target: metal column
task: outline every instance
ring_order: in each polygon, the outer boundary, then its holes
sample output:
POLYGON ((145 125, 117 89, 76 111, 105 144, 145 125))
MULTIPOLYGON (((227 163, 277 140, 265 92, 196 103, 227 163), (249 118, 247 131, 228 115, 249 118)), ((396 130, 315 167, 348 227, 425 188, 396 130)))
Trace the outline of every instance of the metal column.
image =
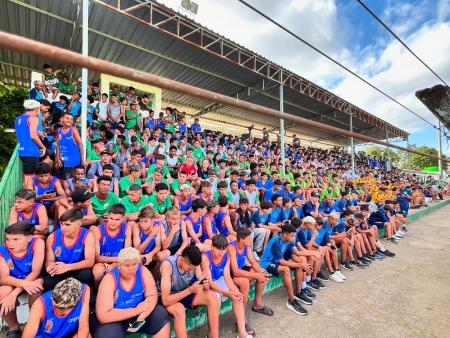
MULTIPOLYGON (((281 149, 281 153, 282 171, 284 177, 286 173, 285 156, 285 137, 284 120, 282 117, 280 120, 280 137, 281 149)), ((280 108, 280 112, 283 113, 284 111, 284 102, 283 83, 282 70, 280 70, 280 85, 279 92, 280 108)))
MULTIPOLYGON (((88 75, 88 69, 83 67, 82 70, 82 91, 81 100, 82 104, 81 117, 81 136, 84 150, 83 155, 83 161, 87 160, 86 159, 86 152, 87 130, 87 104, 88 100, 87 97, 88 75)), ((89 4, 88 0, 82 0, 82 49, 82 53, 83 57, 88 57, 88 23, 89 21, 88 16, 89 4)))
MULTIPOLYGON (((387 151, 387 155, 386 170, 389 171, 391 170, 392 166, 391 162, 390 149, 388 144, 386 147, 387 151)), ((389 133, 390 132, 386 131, 386 142, 389 142, 389 133)))
MULTIPOLYGON (((350 139, 351 160, 351 164, 352 178, 353 180, 355 177, 356 172, 355 171, 355 157, 354 144, 354 140, 352 136, 350 139)), ((352 115, 350 115, 350 132, 353 132, 353 122, 352 115)))
MULTIPOLYGON (((410 158, 410 154, 411 153, 407 152, 407 169, 410 170, 411 170, 410 158)), ((407 136, 406 139, 406 146, 409 150, 410 145, 409 144, 409 136, 407 136)))
POLYGON ((438 122, 438 130, 437 128, 438 136, 438 153, 439 161, 438 159, 439 174, 439 178, 442 178, 442 173, 443 169, 442 162, 441 157, 442 159, 442 137, 441 133, 442 131, 442 125, 440 119, 438 122))

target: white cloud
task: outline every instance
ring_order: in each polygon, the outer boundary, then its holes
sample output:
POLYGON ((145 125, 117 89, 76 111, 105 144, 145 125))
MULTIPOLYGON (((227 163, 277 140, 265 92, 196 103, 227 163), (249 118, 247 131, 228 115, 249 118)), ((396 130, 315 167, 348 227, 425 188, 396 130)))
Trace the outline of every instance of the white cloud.
MULTIPOLYGON (((340 61, 427 119, 435 122, 434 118, 414 95, 415 91, 439 83, 435 77, 386 32, 384 36, 378 37, 373 45, 359 46, 353 41, 352 20, 338 15, 337 0, 294 0, 286 1, 254 0, 250 3, 277 20, 291 30, 340 61)), ((200 8, 195 20, 273 61, 320 85, 330 88, 338 95, 373 114, 409 132, 415 132, 424 127, 425 123, 301 43, 237 1, 197 0, 200 8)), ((429 1, 423 0, 418 4, 412 5, 406 2, 388 2, 386 9, 381 16, 423 60, 444 78, 450 80, 450 67, 448 67, 448 55, 450 55, 450 24, 447 20, 450 14, 450 0, 429 1)), ((162 0, 163 3, 177 10, 179 2, 175 0, 162 0)))

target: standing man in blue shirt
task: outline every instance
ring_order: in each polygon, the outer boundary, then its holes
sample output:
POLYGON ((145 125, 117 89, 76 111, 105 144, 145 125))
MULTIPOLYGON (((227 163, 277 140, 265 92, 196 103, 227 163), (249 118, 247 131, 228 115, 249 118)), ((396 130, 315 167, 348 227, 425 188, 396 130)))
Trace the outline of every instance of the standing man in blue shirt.
POLYGON ((38 119, 37 117, 40 112, 40 103, 35 100, 25 100, 24 103, 25 113, 17 117, 15 121, 15 128, 19 146, 19 156, 23 164, 24 186, 26 186, 27 181, 33 174, 36 166, 39 162, 39 158, 45 155, 46 148, 39 137, 38 132, 38 119))

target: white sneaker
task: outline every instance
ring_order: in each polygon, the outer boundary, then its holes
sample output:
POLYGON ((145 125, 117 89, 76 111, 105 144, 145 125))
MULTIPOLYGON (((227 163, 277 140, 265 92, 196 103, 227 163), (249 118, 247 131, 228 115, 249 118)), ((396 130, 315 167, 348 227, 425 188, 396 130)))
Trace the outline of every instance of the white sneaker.
POLYGON ((256 251, 253 251, 253 254, 256 261, 259 262, 260 261, 260 257, 258 255, 256 251))
POLYGON ((343 272, 339 270, 334 273, 337 273, 339 277, 343 280, 346 280, 346 276, 342 273, 343 272))
POLYGON ((343 283, 343 279, 335 272, 336 273, 330 274, 329 279, 334 281, 338 283, 343 283))
POLYGON ((401 230, 400 230, 396 232, 396 236, 398 234, 402 236, 406 235, 406 233, 401 230))
POLYGON ((393 238, 397 240, 402 240, 403 238, 403 237, 398 235, 394 235, 393 238))

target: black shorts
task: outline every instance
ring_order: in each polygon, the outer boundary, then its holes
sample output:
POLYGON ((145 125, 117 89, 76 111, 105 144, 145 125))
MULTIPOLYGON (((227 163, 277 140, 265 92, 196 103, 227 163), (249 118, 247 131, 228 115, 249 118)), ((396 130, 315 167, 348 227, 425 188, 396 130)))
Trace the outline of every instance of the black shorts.
MULTIPOLYGON (((247 272, 251 270, 252 267, 247 265, 244 265, 244 267, 243 265, 241 269, 240 267, 241 270, 246 271, 247 271, 247 272)), ((231 275, 233 277, 234 277, 233 273, 230 269, 231 275)))
POLYGON ((279 272, 278 270, 279 264, 273 263, 271 263, 267 266, 266 271, 275 277, 277 277, 279 276, 279 272))
POLYGON ((26 175, 33 175, 36 167, 39 163, 39 157, 22 156, 20 158, 22 162, 23 169, 23 173, 26 175))
MULTIPOLYGON (((181 303, 185 308, 189 309, 194 310, 198 309, 198 306, 195 306, 193 305, 196 295, 195 293, 191 293, 191 294, 180 300, 179 303, 181 303)), ((160 304, 163 306, 161 295, 159 295, 158 302, 160 304)))
MULTIPOLYGON (((158 333, 166 324, 170 322, 170 317, 166 309, 162 305, 157 304, 150 315, 145 319, 145 324, 140 328, 138 332, 150 335, 154 335, 158 333)), ((99 325, 93 330, 95 333, 93 338, 102 338, 106 337, 113 338, 124 337, 129 326, 128 325, 136 321, 137 316, 132 318, 121 322, 116 322, 100 325, 99 325)))
POLYGON ((175 255, 176 252, 180 249, 181 245, 182 244, 178 244, 176 245, 168 248, 170 252, 171 257, 172 256, 175 255))

